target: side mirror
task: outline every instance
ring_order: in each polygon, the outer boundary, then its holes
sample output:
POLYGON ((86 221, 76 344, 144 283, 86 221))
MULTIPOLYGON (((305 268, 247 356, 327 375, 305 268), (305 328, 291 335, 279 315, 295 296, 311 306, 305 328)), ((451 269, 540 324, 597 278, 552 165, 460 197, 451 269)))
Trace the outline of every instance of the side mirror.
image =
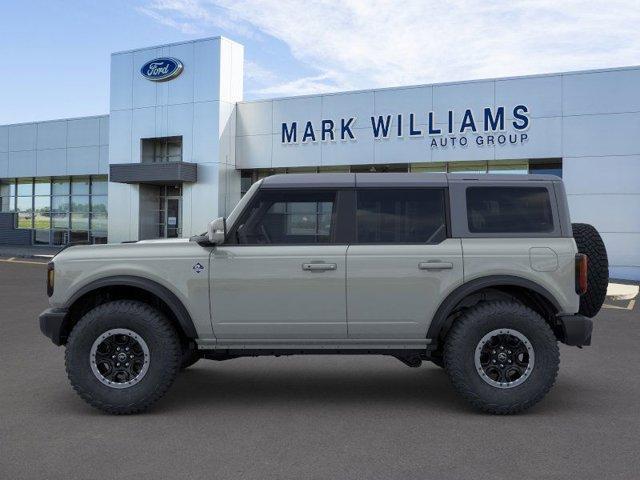
POLYGON ((217 245, 224 243, 226 236, 226 219, 223 217, 219 217, 208 224, 207 236, 210 243, 217 245))

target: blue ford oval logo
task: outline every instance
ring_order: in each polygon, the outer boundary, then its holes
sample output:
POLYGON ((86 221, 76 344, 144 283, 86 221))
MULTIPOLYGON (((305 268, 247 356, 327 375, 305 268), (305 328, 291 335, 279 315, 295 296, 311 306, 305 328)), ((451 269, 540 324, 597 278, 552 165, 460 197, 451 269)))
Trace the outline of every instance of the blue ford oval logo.
POLYGON ((169 57, 162 57, 149 61, 143 65, 140 71, 145 78, 149 80, 158 82, 170 80, 180 75, 184 67, 181 61, 177 59, 169 57))

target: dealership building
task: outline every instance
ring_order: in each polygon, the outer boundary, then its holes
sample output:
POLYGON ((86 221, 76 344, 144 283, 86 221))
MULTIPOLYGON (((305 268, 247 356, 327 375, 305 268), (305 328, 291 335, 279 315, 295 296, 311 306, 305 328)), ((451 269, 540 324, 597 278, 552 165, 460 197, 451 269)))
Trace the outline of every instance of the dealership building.
POLYGON ((640 279, 640 67, 622 68, 367 90, 249 101, 243 101, 243 46, 225 38, 216 37, 115 53, 111 55, 110 112, 106 115, 0 126, 0 245, 53 245, 116 242, 168 237, 186 237, 204 232, 209 220, 228 214, 253 181, 275 173, 350 172, 550 173, 564 178, 573 222, 593 223, 601 233, 609 250, 611 275, 618 278, 640 279))

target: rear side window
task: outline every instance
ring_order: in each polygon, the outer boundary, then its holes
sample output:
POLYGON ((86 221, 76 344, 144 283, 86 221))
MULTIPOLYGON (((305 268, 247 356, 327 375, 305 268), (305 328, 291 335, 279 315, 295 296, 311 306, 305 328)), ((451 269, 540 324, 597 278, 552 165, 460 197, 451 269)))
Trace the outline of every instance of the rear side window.
POLYGON ((357 193, 357 211, 356 215, 357 229, 357 243, 438 243, 446 238, 445 194, 443 189, 359 189, 357 193))
POLYGON ((474 233, 541 233, 552 232, 554 228, 552 211, 548 190, 543 187, 471 187, 466 189, 466 196, 467 216, 469 232, 474 233))

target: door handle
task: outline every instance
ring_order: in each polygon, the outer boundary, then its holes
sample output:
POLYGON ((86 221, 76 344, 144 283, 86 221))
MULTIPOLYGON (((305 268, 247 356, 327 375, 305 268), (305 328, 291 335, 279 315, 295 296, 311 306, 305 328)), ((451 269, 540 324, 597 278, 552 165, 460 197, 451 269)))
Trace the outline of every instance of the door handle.
POLYGON ((337 264, 333 263, 302 263, 302 270, 307 271, 329 271, 337 269, 337 264))
POLYGON ((420 262, 417 267, 421 270, 438 270, 453 269, 453 263, 449 262, 432 261, 430 262, 420 262))

